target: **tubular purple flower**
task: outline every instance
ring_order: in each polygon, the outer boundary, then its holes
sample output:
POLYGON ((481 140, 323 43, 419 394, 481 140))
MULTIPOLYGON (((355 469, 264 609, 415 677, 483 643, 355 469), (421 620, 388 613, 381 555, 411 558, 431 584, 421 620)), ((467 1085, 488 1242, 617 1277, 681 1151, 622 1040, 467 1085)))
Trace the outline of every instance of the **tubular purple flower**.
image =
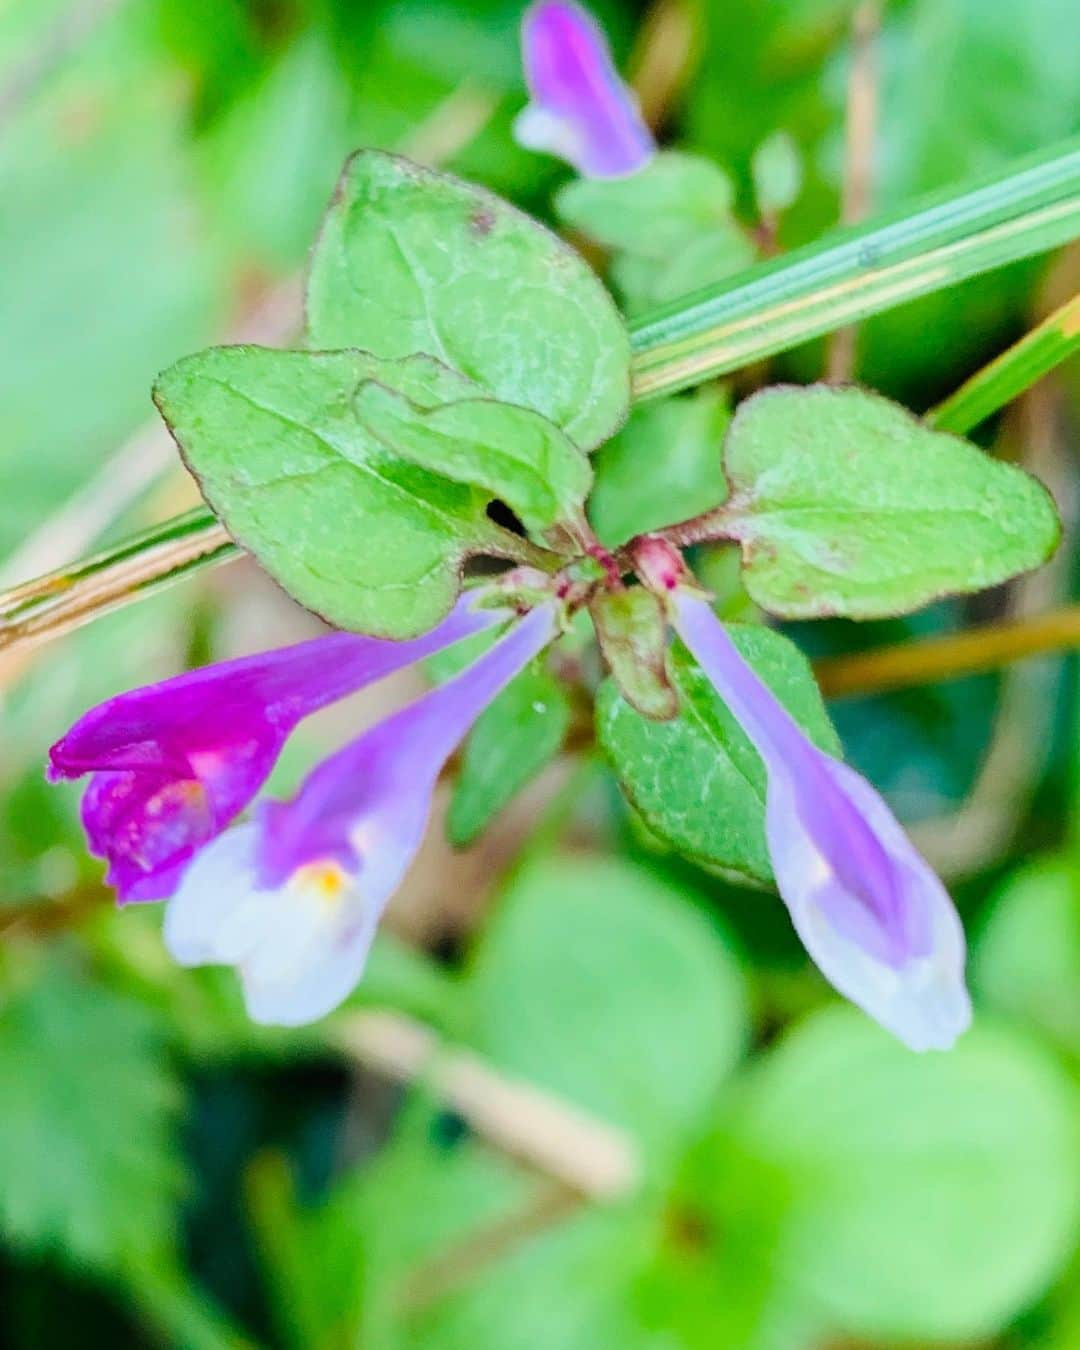
POLYGON ((119 902, 159 900, 172 894, 192 857, 215 837, 249 804, 271 771, 287 738, 300 719, 505 617, 495 610, 476 608, 476 592, 463 596, 446 620, 423 637, 398 643, 341 632, 262 654, 216 664, 119 695, 88 711, 50 751, 48 777, 53 781, 93 774, 82 802, 82 819, 92 853, 109 861, 107 880, 117 889, 119 902))
POLYGON ((522 23, 522 49, 526 80, 532 100, 517 119, 514 130, 517 141, 528 149, 550 153, 569 162, 582 176, 592 178, 617 178, 635 173, 651 161, 657 146, 644 122, 633 92, 619 79, 603 32, 585 9, 564 0, 542 0, 528 9, 522 23))
POLYGON ((555 609, 546 603, 533 610, 463 672, 375 726, 314 769, 291 802, 263 804, 254 822, 231 829, 198 855, 166 909, 165 942, 173 957, 183 965, 230 964, 238 966, 249 1016, 257 1022, 292 1026, 311 1021, 334 1009, 359 981, 380 916, 412 861, 425 831, 438 776, 453 750, 488 703, 556 635, 555 609))
POLYGON ((798 934, 821 971, 837 989, 914 1050, 948 1049, 971 1022, 970 1003, 964 981, 965 941, 959 918, 943 885, 913 845, 879 794, 860 775, 817 748, 744 660, 705 599, 681 590, 673 593, 676 629, 761 756, 767 769, 766 831, 773 872, 798 934))

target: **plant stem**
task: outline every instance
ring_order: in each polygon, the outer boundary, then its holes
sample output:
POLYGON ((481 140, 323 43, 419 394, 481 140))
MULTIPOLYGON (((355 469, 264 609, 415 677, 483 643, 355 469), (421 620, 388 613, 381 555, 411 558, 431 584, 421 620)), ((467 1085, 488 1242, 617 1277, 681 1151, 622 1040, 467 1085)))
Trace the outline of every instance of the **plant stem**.
POLYGON ((633 326, 636 397, 650 398, 711 379, 897 305, 1073 240, 1080 231, 1080 141, 1078 137, 1013 167, 1011 171, 961 191, 938 196, 881 222, 833 233, 817 243, 761 265, 713 290, 675 304, 633 326))
POLYGON ((962 435, 978 425, 1080 349, 1080 294, 1063 305, 1025 336, 965 382, 958 390, 926 415, 925 420, 936 429, 962 435))
POLYGON ((1080 604, 1009 623, 975 628, 960 633, 882 647, 870 651, 826 658, 815 663, 815 673, 824 695, 834 698, 869 694, 985 672, 1021 659, 1080 647, 1080 604))
POLYGON ((13 588, 0 595, 0 649, 10 649, 44 638, 57 636, 118 607, 161 590, 196 569, 237 556, 240 552, 213 514, 200 508, 186 513, 81 562, 13 588))
MULTIPOLYGON (((1080 233, 1080 141, 1077 137, 978 185, 936 198, 916 210, 881 223, 833 234, 813 245, 750 270, 740 278, 633 325, 635 396, 644 400, 702 382, 898 304, 1070 241, 1080 233)), ((199 567, 229 559, 239 552, 210 513, 196 510, 88 560, 0 594, 0 650, 68 631, 102 612, 152 592, 199 567)))
MULTIPOLYGON (((881 15, 878 0, 862 0, 853 13, 851 24, 851 67, 848 83, 846 117, 846 144, 841 219, 845 224, 854 225, 865 219, 871 212, 878 96, 875 48, 880 29, 881 15)), ((850 325, 836 331, 832 336, 827 357, 827 379, 835 384, 851 380, 855 362, 857 327, 850 325)))

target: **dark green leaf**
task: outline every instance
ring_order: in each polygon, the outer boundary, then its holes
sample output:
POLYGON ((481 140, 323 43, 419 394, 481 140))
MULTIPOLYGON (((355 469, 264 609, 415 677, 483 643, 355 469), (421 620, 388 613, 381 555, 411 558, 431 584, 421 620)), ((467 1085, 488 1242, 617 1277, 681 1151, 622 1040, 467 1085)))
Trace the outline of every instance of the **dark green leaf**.
POLYGON ((624 428, 594 458, 596 481, 588 506, 590 520, 600 539, 611 548, 633 537, 694 516, 720 504, 728 492, 720 461, 720 448, 731 416, 725 395, 712 387, 688 397, 677 397, 643 405, 633 411, 624 428))
POLYGON ((452 843, 461 846, 473 840, 510 799, 552 760, 562 745, 570 720, 570 705, 565 686, 549 671, 537 666, 523 671, 488 707, 466 740, 461 766, 456 780, 448 818, 448 833, 452 843))
POLYGON ((475 552, 517 557, 522 542, 487 519, 486 509, 492 494, 437 474, 388 452, 357 414, 355 396, 361 383, 375 379, 423 407, 473 394, 473 385, 425 356, 385 362, 362 352, 308 353, 238 347, 211 349, 181 361, 159 378, 154 396, 207 500, 235 537, 293 597, 341 627, 400 639, 429 629, 450 609, 458 592, 463 561, 475 552))
MULTIPOLYGON (((678 643, 672 650, 671 667, 680 699, 679 715, 670 722, 650 722, 634 711, 611 680, 604 683, 597 697, 597 735, 633 805, 659 838, 698 861, 755 882, 766 883, 772 879, 764 830, 765 770, 755 750, 702 671, 678 643)), ((728 631, 744 657, 819 746, 835 754, 839 747, 808 665, 795 646, 779 634, 759 625, 728 625, 728 631)))
POLYGON ((740 407, 730 427, 723 458, 731 489, 729 534, 742 543, 746 587, 757 604, 787 618, 810 618, 834 614, 861 619, 910 612, 945 594, 982 590, 1043 563, 1055 549, 1061 531, 1052 499, 1037 481, 1013 465, 997 462, 966 441, 930 430, 891 401, 859 389, 816 386, 804 389, 777 387, 753 396, 740 407))
POLYGON ((562 428, 580 448, 589 450, 608 438, 623 420, 629 402, 629 344, 621 318, 600 282, 577 254, 538 223, 482 189, 380 152, 362 151, 348 162, 313 255, 308 292, 308 335, 310 346, 325 348, 358 347, 389 360, 424 352, 463 374, 503 402, 532 407, 562 428))
POLYGON ((53 1247, 72 1260, 111 1267, 124 1265, 132 1253, 167 1248, 181 1175, 171 1133, 178 1092, 154 1024, 142 1006, 83 981, 75 970, 58 963, 28 988, 9 993, 0 1013, 0 1223, 9 1241, 36 1251, 53 1247))

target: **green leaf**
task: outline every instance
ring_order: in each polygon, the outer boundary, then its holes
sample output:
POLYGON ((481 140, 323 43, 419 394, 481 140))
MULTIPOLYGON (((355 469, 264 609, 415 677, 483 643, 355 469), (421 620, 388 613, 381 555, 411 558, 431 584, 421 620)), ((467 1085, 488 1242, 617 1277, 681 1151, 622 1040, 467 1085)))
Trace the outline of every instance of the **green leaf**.
POLYGON ((643 587, 634 587, 617 592, 603 592, 589 604, 598 642, 617 686, 631 706, 648 719, 666 720, 675 716, 678 710, 678 700, 667 669, 667 625, 664 610, 658 597, 643 587))
POLYGON ((57 962, 29 987, 8 994, 0 1012, 0 1226, 9 1242, 36 1251, 54 1248, 73 1261, 117 1269, 134 1253, 168 1246, 180 1178, 172 1131, 178 1091, 153 1021, 142 1006, 82 981, 75 969, 57 962))
POLYGON ((425 352, 465 375, 502 402, 531 407, 558 425, 581 448, 588 450, 610 437, 625 417, 629 400, 629 349, 627 332, 609 295, 579 255, 534 220, 482 189, 378 151, 361 151, 348 162, 316 245, 308 284, 307 315, 309 345, 321 348, 359 347, 387 360, 425 352))
POLYGON ((154 396, 206 498, 234 536, 292 596, 339 627, 400 639, 427 630, 449 611, 458 592, 463 561, 477 552, 517 558, 524 542, 493 524, 485 513, 492 494, 434 473, 389 453, 358 415, 354 398, 361 383, 375 379, 424 407, 475 393, 462 377, 423 356, 385 362, 362 352, 307 353, 236 347, 211 349, 178 362, 159 378, 154 396))
POLYGON ((788 132, 780 130, 769 136, 755 150, 752 159, 752 174, 756 200, 759 212, 763 218, 770 219, 784 212, 798 199, 803 184, 803 167, 798 145, 788 132))
POLYGON ((632 1132, 645 1149, 646 1162, 657 1166, 711 1108, 716 1090, 740 1056, 746 1033, 744 991, 736 963, 718 929, 679 890, 640 867, 608 858, 563 858, 535 864, 517 879, 484 936, 469 978, 476 1047, 509 1073, 540 1085, 632 1132))
POLYGON ((1076 43, 1062 40, 1076 18, 1070 0, 1035 0, 1023 5, 987 5, 978 0, 916 0, 893 13, 889 42, 883 43, 882 163, 889 165, 882 186, 889 202, 908 202, 913 194, 951 183, 995 164, 1004 163, 1075 132, 1080 114, 1080 52, 1076 43))
POLYGON ((621 431, 594 458, 596 480, 588 505, 589 520, 603 543, 612 548, 635 536, 694 516, 720 504, 728 493, 718 454, 731 416, 725 394, 715 388, 708 388, 688 397, 667 399, 635 408, 621 431))
MULTIPOLYGON (((670 722, 647 721, 634 711, 611 680, 602 685, 596 702, 597 738, 609 758, 630 801, 652 831, 675 848, 698 861, 752 882, 768 883, 772 877, 764 832, 765 770, 755 750, 702 671, 679 643, 672 650, 671 668, 680 699, 680 714, 670 722)), ((809 667, 797 648, 781 635, 760 625, 728 625, 728 631, 740 652, 817 744, 833 754, 840 749, 809 667)))
POLYGON ((550 1181, 530 1175, 477 1137, 447 1129, 447 1116, 414 1097, 399 1120, 393 1139, 371 1166, 346 1177, 332 1203, 356 1217, 367 1257, 365 1323, 358 1343, 393 1350, 592 1350, 615 1345, 621 1350, 655 1350, 655 1342, 639 1333, 628 1288, 650 1236, 649 1216, 640 1204, 588 1206, 539 1228, 522 1241, 509 1241, 497 1260, 486 1261, 421 1309, 409 1308, 401 1293, 415 1289, 427 1295, 447 1256, 471 1248, 478 1234, 516 1226, 540 1204, 550 1204, 550 1181))
POLYGON ((754 246, 733 221, 725 228, 716 228, 688 239, 666 258, 660 261, 644 255, 628 253, 618 255, 612 262, 611 278, 631 317, 635 319, 692 294, 714 286, 750 267, 756 257, 754 246))
POLYGON ((993 899, 989 919, 975 947, 972 978, 978 992, 1000 1010, 1042 1029, 1070 1053, 1080 1052, 1080 877, 1071 858, 1063 857, 1038 859, 1011 874, 993 899))
POLYGON ((380 383, 372 382, 360 386, 353 401, 360 422, 377 440, 396 455, 458 482, 481 488, 510 505, 528 529, 540 531, 555 524, 580 519, 592 476, 587 458, 556 426, 533 410, 486 399, 469 399, 424 410, 380 383))
POLYGON ((615 252, 610 274, 632 313, 667 301, 716 282, 748 266, 755 258, 755 249, 732 215, 733 189, 730 179, 717 165, 703 157, 679 151, 663 151, 642 171, 621 179, 573 181, 561 190, 556 200, 556 210, 563 220, 615 252))
POLYGON ((662 261, 689 239, 731 224, 734 193, 732 182, 718 165, 701 156, 681 151, 661 151, 642 171, 616 179, 576 179, 561 189, 554 204, 561 220, 608 248, 662 261))
POLYGON ((723 458, 732 494, 724 514, 731 517, 727 533, 742 544, 746 587, 756 603, 785 618, 811 618, 837 614, 860 619, 910 612, 943 595, 984 589, 1045 562, 1058 543, 1060 527, 1052 499, 1040 483, 1016 467, 995 461, 964 440, 929 429, 892 402, 859 389, 814 386, 803 389, 779 387, 756 394, 739 408, 728 434, 723 458))
POLYGON ((466 740, 460 770, 456 778, 447 824, 449 839, 457 847, 468 843, 478 836, 494 816, 557 755, 570 723, 570 705, 565 685, 546 669, 538 666, 524 670, 487 708, 466 740))
POLYGON ((947 1055, 914 1055, 853 1009, 835 1007, 806 1020, 770 1054, 750 1081, 732 1129, 743 1152, 787 1176, 792 1197, 777 1282, 818 1304, 838 1332, 872 1340, 951 1341, 988 1338, 1043 1292, 1068 1258, 1080 1212, 1080 1173, 1075 1142, 1076 1089, 1052 1060, 1031 1043, 979 1024, 947 1055))

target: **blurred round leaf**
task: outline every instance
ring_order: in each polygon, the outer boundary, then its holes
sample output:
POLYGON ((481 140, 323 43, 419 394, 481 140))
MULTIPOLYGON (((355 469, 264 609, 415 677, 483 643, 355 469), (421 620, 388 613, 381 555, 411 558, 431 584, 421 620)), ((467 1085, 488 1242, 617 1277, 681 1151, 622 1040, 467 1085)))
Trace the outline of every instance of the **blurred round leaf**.
POLYGON ((977 988, 985 998, 1004 1011, 1037 1026, 1074 1053, 1080 1053, 1080 878, 1070 858, 1041 859, 1015 871, 996 893, 989 919, 975 948, 973 977, 977 988))
POLYGON ((780 1285, 797 1288, 843 1332, 869 1337, 976 1338, 991 1334, 1042 1293, 1068 1259, 1080 1212, 1080 1171, 1075 1124, 1076 1090, 1054 1062, 1034 1045, 995 1027, 977 1026, 947 1055, 915 1056, 854 1010, 837 1007, 812 1016, 789 1035, 751 1077, 733 1127, 739 1147, 749 1156, 786 1174, 791 1186, 786 1236, 778 1256, 780 1285))
POLYGON ((485 935, 470 979, 475 1045, 504 1069, 561 1095, 634 1133, 646 1151, 666 1152, 697 1125, 741 1053, 746 1034, 744 991, 735 961, 718 930, 673 887, 644 869, 615 859, 565 858, 532 866, 515 882, 485 935))

